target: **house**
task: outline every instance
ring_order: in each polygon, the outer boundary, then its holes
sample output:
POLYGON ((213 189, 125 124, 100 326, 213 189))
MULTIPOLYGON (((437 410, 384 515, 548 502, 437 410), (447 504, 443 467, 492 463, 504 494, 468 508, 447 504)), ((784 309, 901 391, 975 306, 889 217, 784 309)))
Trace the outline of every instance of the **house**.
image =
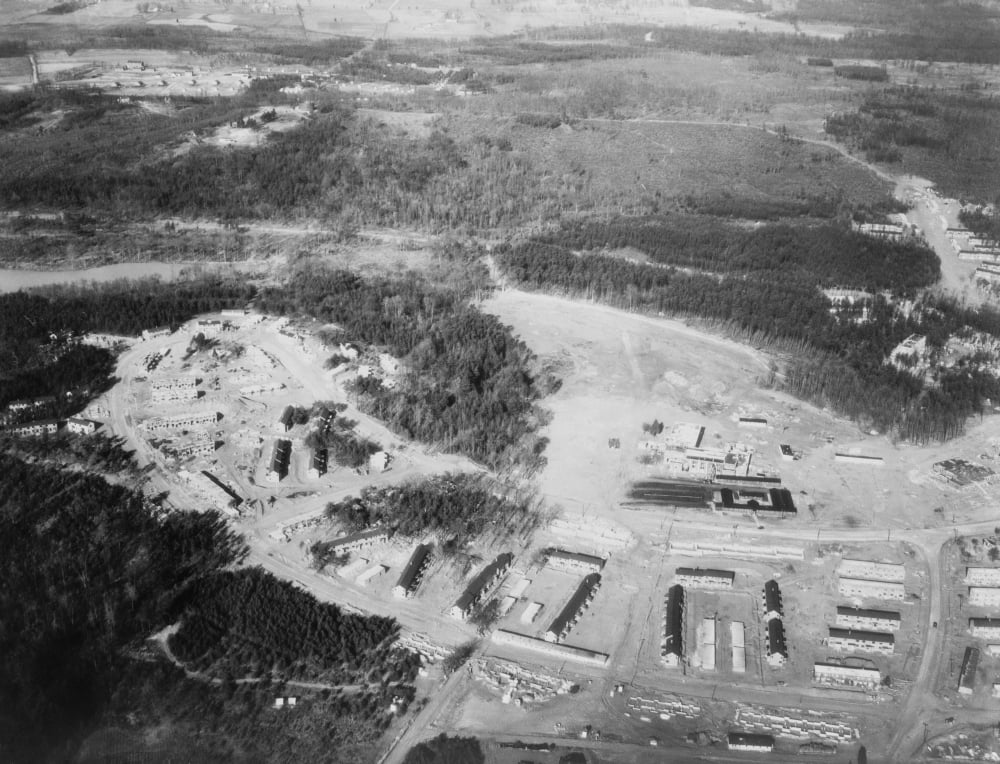
POLYGON ((572 573, 582 573, 587 574, 601 571, 606 563, 603 558, 585 554, 574 553, 558 549, 551 549, 548 553, 548 559, 546 565, 554 569, 572 573))
POLYGON ((714 589, 732 589, 736 573, 732 571, 681 567, 676 569, 676 577, 677 583, 683 586, 714 589))
POLYGON ((310 478, 317 479, 326 474, 327 468, 328 452, 326 448, 316 448, 313 452, 309 469, 308 474, 310 478))
POLYGON ((292 445, 290 440, 278 439, 274 443, 272 456, 266 478, 269 482, 276 483, 280 482, 288 473, 292 445))
POLYGON ((408 598, 412 596, 421 583, 423 573, 430 561, 432 546, 425 544, 419 544, 414 550, 393 591, 394 596, 401 598, 408 598))
POLYGON ((591 573, 582 580, 569 600, 553 621, 544 635, 544 641, 558 643, 563 641, 570 630, 593 599, 600 587, 601 577, 599 573, 591 573))
POLYGON ((683 658, 684 602, 684 591, 682 585, 674 585, 668 591, 666 599, 663 623, 664 635, 661 645, 661 656, 665 664, 670 667, 679 667, 683 658))
POLYGON ((68 431, 75 434, 88 435, 95 433, 100 423, 91 420, 74 417, 67 420, 67 427, 68 431))
POLYGON ((869 652, 891 655, 894 651, 894 635, 889 633, 867 631, 830 627, 827 642, 828 646, 838 651, 869 652))
POLYGON ((976 674, 978 667, 980 652, 978 648, 968 646, 965 650, 961 667, 958 688, 958 693, 968 695, 973 694, 975 688, 976 674))
POLYGON ((148 341, 155 338, 164 337, 168 336, 172 333, 170 327, 162 327, 149 330, 143 330, 141 334, 143 340, 148 341))
POLYGON ((761 429, 766 428, 768 423, 766 418, 750 417, 739 417, 738 426, 743 427, 761 429))
POLYGON ((784 666, 788 658, 787 648, 783 626, 781 619, 775 618, 767 622, 766 656, 768 662, 772 667, 777 668, 784 666))
POLYGON ((782 600, 780 590, 776 581, 772 579, 766 582, 763 589, 764 611, 764 620, 769 621, 773 619, 782 617, 782 600))
POLYGON ((466 619, 480 602, 493 585, 503 577, 509 569, 513 561, 513 555, 508 552, 499 555, 472 579, 451 609, 450 614, 454 617, 466 619))
POLYGON ((836 610, 836 626, 851 629, 866 629, 871 631, 894 632, 899 630, 901 617, 899 612, 858 608, 854 607, 838 606, 836 610))
POLYGON ((729 750, 743 751, 748 752, 772 752, 774 745, 774 739, 771 735, 740 732, 730 732, 727 739, 728 746, 729 750))

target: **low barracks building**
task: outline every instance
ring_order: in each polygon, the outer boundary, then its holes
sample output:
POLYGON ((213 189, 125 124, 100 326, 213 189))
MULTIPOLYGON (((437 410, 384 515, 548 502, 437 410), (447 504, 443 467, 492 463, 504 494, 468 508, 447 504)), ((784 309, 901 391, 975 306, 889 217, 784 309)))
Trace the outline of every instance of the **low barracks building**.
POLYGON ((681 567, 676 569, 676 578, 678 585, 714 589, 732 589, 736 573, 732 571, 681 567))
POLYGON ((871 652, 889 655, 894 652, 894 635, 886 633, 863 631, 830 627, 827 643, 830 647, 840 651, 871 652))
POLYGON ((836 612, 836 626, 843 628, 885 632, 893 632, 898 631, 900 627, 901 617, 899 612, 858 608, 842 606, 838 606, 836 612))

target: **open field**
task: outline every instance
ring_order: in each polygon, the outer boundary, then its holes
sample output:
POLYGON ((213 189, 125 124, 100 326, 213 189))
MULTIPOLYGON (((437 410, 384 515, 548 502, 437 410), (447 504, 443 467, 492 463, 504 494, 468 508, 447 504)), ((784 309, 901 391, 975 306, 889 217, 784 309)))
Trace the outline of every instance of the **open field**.
POLYGON ((315 35, 348 35, 405 39, 415 37, 445 39, 508 34, 556 26, 583 26, 587 24, 644 24, 792 33, 798 30, 824 37, 841 37, 849 28, 832 24, 790 23, 732 11, 689 6, 685 3, 637 7, 622 6, 595 8, 582 3, 567 4, 551 0, 541 3, 516 2, 501 6, 471 6, 458 0, 440 0, 427 6, 404 5, 390 0, 297 6, 293 3, 251 3, 221 12, 217 4, 192 1, 174 11, 156 3, 145 4, 146 11, 139 12, 135 3, 119 0, 90 4, 68 15, 43 13, 53 3, 21 1, 10 5, 10 23, 48 25, 75 23, 83 26, 100 27, 128 21, 157 25, 188 26, 227 32, 234 29, 255 30, 272 33, 277 29, 315 35))

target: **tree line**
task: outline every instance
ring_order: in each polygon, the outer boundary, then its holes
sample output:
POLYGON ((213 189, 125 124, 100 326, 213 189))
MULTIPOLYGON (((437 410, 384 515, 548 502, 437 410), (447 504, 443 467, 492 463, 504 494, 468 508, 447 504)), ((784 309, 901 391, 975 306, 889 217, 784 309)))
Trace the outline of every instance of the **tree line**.
MULTIPOLYGON (((379 526, 390 528, 395 533, 415 537, 436 531, 451 542, 446 548, 460 549, 469 541, 489 532, 504 537, 524 530, 537 521, 529 501, 498 495, 494 487, 479 476, 464 474, 446 474, 389 487, 365 487, 358 497, 349 497, 326 505, 326 517, 352 531, 360 531, 379 526)), ((330 547, 328 543, 320 542, 313 547, 313 555, 320 556, 330 547)))
MULTIPOLYGON (((621 239, 583 237, 587 224, 572 226, 565 241, 552 234, 494 250, 495 261, 509 279, 525 288, 550 291, 601 301, 623 309, 666 315, 696 316, 744 341, 788 351, 790 359, 783 384, 789 392, 820 405, 827 405, 867 426, 911 440, 944 439, 961 433, 969 416, 983 411, 986 400, 998 400, 1000 385, 990 370, 991 360, 973 356, 951 368, 933 367, 927 380, 885 363, 892 349, 912 333, 925 335, 932 350, 940 351, 949 337, 966 327, 1000 336, 1000 316, 989 308, 965 308, 954 301, 930 295, 922 296, 908 315, 899 312, 892 298, 878 293, 869 301, 867 322, 839 318, 817 284, 869 286, 909 293, 936 274, 937 263, 924 247, 866 249, 867 259, 845 249, 835 253, 840 260, 832 265, 812 259, 812 253, 794 247, 782 254, 781 241, 805 241, 781 232, 764 232, 762 241, 774 242, 775 261, 763 258, 760 270, 748 270, 755 248, 735 253, 730 264, 716 257, 709 272, 680 270, 701 263, 698 230, 688 241, 683 234, 646 237, 643 220, 616 222, 614 229, 623 231, 621 239), (580 250, 588 244, 637 247, 655 259, 668 259, 670 266, 637 263, 580 250), (835 274, 840 261, 846 269, 839 280, 835 274), (915 258, 912 269, 903 253, 915 258)), ((846 231, 835 240, 846 247, 857 239, 846 231)), ((649 226, 648 231, 663 231, 663 227, 649 226)))
POLYGON ((313 595, 258 568, 218 572, 193 584, 174 608, 182 627, 170 637, 170 649, 191 668, 218 676, 288 679, 307 679, 338 684, 361 684, 381 681, 384 674, 394 681, 413 681, 419 664, 414 654, 390 648, 399 628, 393 619, 375 616, 365 617, 344 612, 336 605, 318 602, 313 595))
POLYGON ((256 302, 261 311, 280 315, 302 313, 339 326, 341 331, 326 335, 329 342, 360 341, 383 349, 403 362, 396 386, 386 387, 375 377, 359 378, 352 389, 359 407, 408 437, 436 444, 448 452, 462 453, 496 468, 518 462, 524 466, 538 465, 541 449, 534 433, 544 416, 535 403, 552 385, 552 379, 536 379, 534 355, 494 317, 483 314, 454 290, 436 288, 417 276, 366 279, 349 272, 308 266, 293 276, 286 286, 263 289, 256 302))

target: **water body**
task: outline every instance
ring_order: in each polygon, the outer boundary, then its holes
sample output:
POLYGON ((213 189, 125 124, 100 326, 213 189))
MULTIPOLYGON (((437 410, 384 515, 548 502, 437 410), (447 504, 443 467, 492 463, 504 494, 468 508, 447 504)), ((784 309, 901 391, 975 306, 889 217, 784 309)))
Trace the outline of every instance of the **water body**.
POLYGON ((165 281, 175 280, 186 274, 199 271, 229 274, 253 272, 261 269, 262 264, 258 262, 202 262, 180 263, 144 262, 140 263, 123 263, 76 270, 34 270, 0 269, 0 293, 14 292, 23 289, 58 284, 93 282, 101 283, 121 279, 135 279, 158 277, 165 281))

